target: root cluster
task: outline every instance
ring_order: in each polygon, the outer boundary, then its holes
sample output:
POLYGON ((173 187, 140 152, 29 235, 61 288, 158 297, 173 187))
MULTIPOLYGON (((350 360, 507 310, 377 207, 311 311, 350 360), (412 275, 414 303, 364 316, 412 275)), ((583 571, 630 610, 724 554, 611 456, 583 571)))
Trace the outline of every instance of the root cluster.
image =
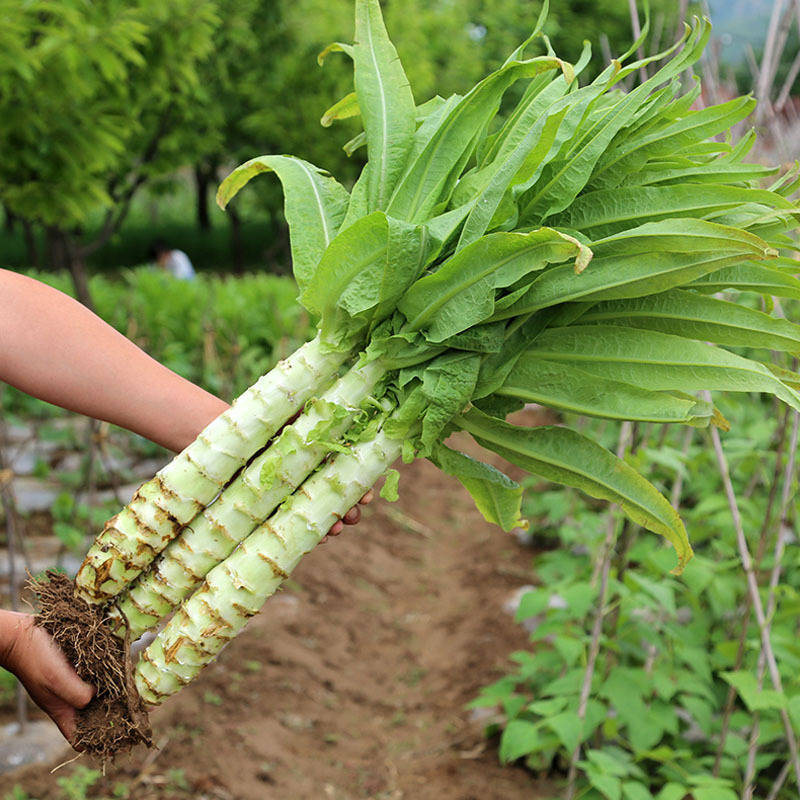
POLYGON ((105 762, 141 743, 152 746, 151 731, 146 709, 135 687, 127 642, 115 635, 101 609, 90 606, 75 596, 75 583, 65 575, 50 571, 45 580, 32 580, 32 588, 40 598, 40 609, 36 623, 48 632, 62 649, 80 677, 96 687, 96 695, 88 706, 78 712, 76 736, 72 742, 74 747, 105 762))

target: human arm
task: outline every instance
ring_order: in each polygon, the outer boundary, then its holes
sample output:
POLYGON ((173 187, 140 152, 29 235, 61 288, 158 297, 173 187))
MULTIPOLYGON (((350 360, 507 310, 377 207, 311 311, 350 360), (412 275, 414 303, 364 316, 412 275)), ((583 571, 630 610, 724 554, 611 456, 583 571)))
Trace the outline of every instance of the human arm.
MULTIPOLYGON (((73 411, 110 422, 135 432, 177 453, 194 440, 207 424, 228 408, 226 403, 163 366, 81 304, 53 288, 20 274, 0 269, 0 379, 31 395, 73 411)), ((357 506, 344 517, 344 523, 354 524, 360 520, 360 511, 357 506)), ((334 536, 342 530, 342 522, 336 522, 329 532, 334 536)), ((367 495, 362 502, 369 502, 371 495, 367 495)))
POLYGON ((201 430, 228 407, 226 403, 174 373, 156 361, 81 304, 61 292, 20 274, 0 269, 0 379, 31 395, 73 411, 116 424, 177 452, 193 441, 201 430))
POLYGON ((60 649, 44 629, 34 624, 34 615, 0 610, 0 665, 14 674, 21 682, 34 702, 51 717, 63 735, 70 740, 75 732, 76 711, 89 703, 94 693, 93 687, 81 680, 60 649))

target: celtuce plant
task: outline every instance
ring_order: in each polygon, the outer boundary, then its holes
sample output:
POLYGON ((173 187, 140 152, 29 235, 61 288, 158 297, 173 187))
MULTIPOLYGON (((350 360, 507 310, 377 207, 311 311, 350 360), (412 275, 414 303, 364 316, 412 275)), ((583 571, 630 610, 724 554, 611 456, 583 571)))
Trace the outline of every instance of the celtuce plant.
MULTIPOLYGON (((330 108, 324 121, 360 114, 365 131, 345 146, 350 153, 366 145, 368 161, 351 193, 312 164, 291 156, 261 156, 237 168, 220 187, 218 199, 223 208, 254 175, 273 171, 283 184, 300 303, 319 319, 319 337, 261 381, 281 388, 265 393, 258 433, 234 451, 235 428, 217 423, 160 475, 156 492, 147 487, 99 539, 78 576, 78 594, 94 604, 113 600, 119 635, 137 635, 177 611, 149 646, 135 669, 136 687, 147 702, 158 703, 190 681, 244 625, 326 532, 376 479, 387 473, 384 495, 396 495, 395 459, 425 457, 466 486, 484 517, 508 530, 520 524, 521 488, 497 470, 448 447, 444 440, 456 429, 534 474, 618 504, 631 519, 671 541, 681 570, 692 554, 683 524, 664 497, 638 472, 589 438, 567 427, 519 428, 504 419, 527 402, 600 418, 726 426, 713 405, 692 396, 698 390, 768 392, 800 410, 800 375, 778 371, 724 347, 799 348, 800 327, 737 303, 709 297, 720 289, 800 297, 800 286, 781 250, 792 248, 799 210, 789 198, 800 182, 794 173, 757 188, 774 171, 743 162, 754 137, 737 142, 715 141, 752 112, 753 102, 746 97, 701 110, 691 109, 700 87, 683 88, 680 79, 699 58, 710 34, 707 21, 697 20, 674 47, 659 56, 626 64, 641 42, 583 87, 578 80, 589 59, 588 47, 574 66, 558 58, 542 33, 547 3, 532 37, 466 95, 432 99, 417 106, 375 0, 356 0, 356 45, 332 44, 354 62, 355 91, 330 108), (625 93, 620 81, 654 61, 664 63, 646 82, 625 93), (516 107, 504 118, 497 113, 508 87, 527 82, 516 107), (263 450, 264 443, 303 405, 305 411, 263 450), (525 59, 524 50, 541 40, 547 54, 525 59), (291 382, 281 377, 300 358, 303 364, 291 382), (341 365, 350 369, 334 383, 341 365)), ((245 400, 233 407, 251 424, 245 400)))

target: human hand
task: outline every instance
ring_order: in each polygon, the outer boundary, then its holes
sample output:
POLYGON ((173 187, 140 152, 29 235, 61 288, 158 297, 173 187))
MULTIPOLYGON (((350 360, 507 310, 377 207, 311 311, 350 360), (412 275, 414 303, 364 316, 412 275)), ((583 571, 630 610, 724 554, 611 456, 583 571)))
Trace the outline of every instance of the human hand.
POLYGON ((350 525, 357 524, 361 518, 361 510, 358 506, 369 504, 373 499, 374 495, 371 489, 359 500, 359 504, 350 509, 343 517, 332 526, 327 535, 321 541, 325 542, 329 536, 337 536, 343 529, 345 524, 350 525))
POLYGON ((62 651, 44 629, 34 624, 33 615, 0 610, 0 627, 2 631, 0 638, 0 664, 16 675, 36 704, 50 716, 66 739, 70 741, 76 732, 76 710, 85 707, 94 696, 94 687, 80 679, 62 651))

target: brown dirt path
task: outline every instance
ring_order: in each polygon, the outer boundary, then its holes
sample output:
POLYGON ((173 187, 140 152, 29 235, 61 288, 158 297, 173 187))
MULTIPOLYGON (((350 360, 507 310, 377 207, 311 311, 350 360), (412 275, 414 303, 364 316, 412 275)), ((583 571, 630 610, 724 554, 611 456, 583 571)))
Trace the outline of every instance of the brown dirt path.
MULTIPOLYGON (((135 800, 186 798, 229 800, 355 800, 362 797, 377 800, 542 800, 556 795, 522 768, 499 766, 495 746, 483 739, 483 722, 472 721, 464 706, 484 684, 501 676, 509 653, 526 645, 527 636, 501 608, 515 588, 531 581, 531 554, 511 536, 484 522, 461 487, 425 461, 401 468, 400 501, 393 506, 379 499, 367 509, 362 524, 306 557, 289 585, 199 679, 153 714, 154 736, 162 748, 157 752, 138 751, 109 770, 107 778, 93 786, 89 796, 110 796, 115 783, 126 782, 135 800)), ((31 768, 0 778, 0 798, 17 783, 38 800, 62 797, 47 769, 31 768)))

